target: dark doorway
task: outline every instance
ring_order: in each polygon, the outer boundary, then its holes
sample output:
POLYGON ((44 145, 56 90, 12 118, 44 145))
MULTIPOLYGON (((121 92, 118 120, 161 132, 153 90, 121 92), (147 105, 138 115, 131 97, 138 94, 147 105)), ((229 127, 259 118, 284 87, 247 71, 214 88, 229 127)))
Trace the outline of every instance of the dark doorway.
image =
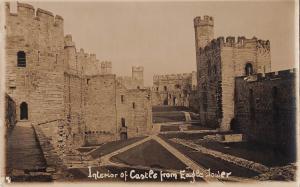
POLYGON ((252 75, 253 73, 253 67, 251 63, 247 63, 245 67, 245 72, 246 76, 252 75))
POLYGON ((120 134, 121 141, 122 140, 127 140, 127 133, 124 132, 120 134))
POLYGON ((164 105, 168 105, 168 99, 165 99, 163 103, 164 105))
POLYGON ((28 106, 26 102, 22 102, 20 106, 20 120, 27 120, 28 118, 28 106))
POLYGON ((174 97, 173 100, 173 104, 175 107, 176 103, 176 97, 174 97))

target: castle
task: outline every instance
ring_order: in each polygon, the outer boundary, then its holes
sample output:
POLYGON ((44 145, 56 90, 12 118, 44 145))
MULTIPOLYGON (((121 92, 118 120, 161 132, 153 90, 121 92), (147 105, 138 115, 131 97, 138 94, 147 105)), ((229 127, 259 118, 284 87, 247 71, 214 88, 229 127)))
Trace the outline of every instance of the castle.
POLYGON ((295 70, 288 70, 271 73, 270 42, 253 38, 238 37, 237 41, 232 37, 214 39, 214 23, 213 18, 208 16, 194 18, 197 71, 187 74, 155 75, 153 79, 153 86, 152 90, 144 86, 143 73, 143 67, 132 67, 132 76, 117 77, 112 71, 112 63, 108 61, 99 61, 95 54, 86 53, 83 49, 77 50, 71 35, 65 35, 63 27, 64 21, 62 17, 41 9, 36 10, 30 5, 22 3, 17 4, 17 14, 11 13, 9 3, 6 3, 5 9, 6 17, 5 27, 6 33, 6 75, 7 111, 10 115, 8 122, 12 124, 14 116, 19 123, 31 122, 35 125, 46 124, 47 128, 57 127, 52 133, 57 133, 58 139, 66 140, 71 145, 77 147, 86 144, 96 144, 150 134, 153 127, 152 122, 152 105, 186 106, 199 111, 200 123, 204 125, 226 131, 232 130, 243 133, 251 140, 274 145, 285 148, 295 142, 295 113, 296 109, 295 82, 295 70), (13 111, 12 104, 16 105, 16 115, 13 111), (63 131, 58 130, 61 126, 63 131))
POLYGON ((112 63, 108 61, 99 61, 95 54, 86 53, 83 49, 77 50, 71 35, 64 35, 64 19, 58 15, 54 16, 51 12, 40 9, 35 10, 30 4, 17 3, 17 13, 10 13, 10 4, 6 2, 6 20, 5 24, 6 36, 6 91, 9 97, 16 105, 16 120, 20 123, 30 122, 37 125, 41 124, 64 125, 65 133, 61 134, 61 138, 66 138, 76 146, 80 146, 84 144, 95 144, 138 136, 147 134, 151 128, 152 121, 151 98, 150 89, 143 88, 143 67, 133 67, 132 80, 124 81, 112 73, 112 63))
POLYGON ((235 77, 239 76, 250 75, 257 73, 263 73, 271 71, 270 41, 258 40, 257 38, 247 39, 244 37, 238 37, 237 43, 234 37, 227 37, 225 41, 223 37, 220 37, 214 40, 214 22, 213 17, 205 16, 202 18, 197 16, 194 20, 196 53, 197 71, 197 77, 200 102, 200 118, 202 123, 210 125, 212 127, 219 127, 225 131, 230 129, 230 123, 234 116, 234 91, 235 77))
POLYGON ((241 133, 246 136, 248 140, 270 145, 288 152, 295 151, 296 133, 296 104, 295 85, 296 73, 295 69, 271 72, 270 42, 256 38, 248 39, 244 37, 238 37, 236 42, 234 37, 227 37, 225 40, 222 36, 214 40, 214 21, 212 17, 205 16, 203 17, 195 17, 194 22, 197 71, 198 92, 199 102, 199 111, 201 123, 211 127, 218 128, 222 131, 232 130, 241 133))
POLYGON ((197 81, 196 72, 194 71, 191 73, 176 74, 162 75, 153 75, 152 101, 152 105, 161 105, 178 106, 182 106, 189 107, 197 111, 198 109, 198 101, 194 101, 197 97, 197 81))

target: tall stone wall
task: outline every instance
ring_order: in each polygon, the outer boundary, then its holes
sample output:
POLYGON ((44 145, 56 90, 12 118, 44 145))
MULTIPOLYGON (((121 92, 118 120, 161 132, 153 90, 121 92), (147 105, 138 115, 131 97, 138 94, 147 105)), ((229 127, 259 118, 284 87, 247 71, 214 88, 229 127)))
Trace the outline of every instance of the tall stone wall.
POLYGON ((86 124, 86 131, 88 135, 86 141, 91 144, 116 140, 117 129, 116 122, 117 118, 116 103, 116 79, 115 75, 98 75, 94 76, 85 76, 87 84, 85 91, 86 100, 84 104, 85 110, 84 120, 86 124))
POLYGON ((198 81, 199 107, 200 120, 202 124, 212 127, 218 127, 223 116, 223 109, 221 104, 222 102, 222 93, 221 95, 222 89, 221 90, 222 82, 222 69, 225 64, 221 64, 221 51, 220 44, 219 40, 214 40, 203 49, 201 48, 199 52, 199 62, 197 63, 198 81))
POLYGON ((257 40, 256 38, 248 39, 244 37, 238 37, 237 44, 234 37, 227 37, 225 43, 221 38, 220 43, 221 47, 222 75, 222 98, 223 118, 221 124, 221 130, 230 130, 230 123, 234 116, 234 78, 237 76, 241 76, 246 75, 246 68, 247 64, 252 64, 252 74, 258 73, 271 72, 270 43, 267 41, 257 40))
POLYGON ((288 70, 263 74, 259 74, 248 77, 243 76, 235 78, 235 117, 234 121, 231 125, 233 130, 246 134, 249 140, 256 141, 265 144, 271 145, 286 152, 291 153, 291 151, 296 150, 295 144, 296 140, 296 106, 295 83, 295 69, 293 70, 288 70))
POLYGON ((5 25, 6 33, 6 44, 5 48, 6 56, 6 91, 11 98, 16 102, 17 108, 17 119, 20 120, 20 104, 26 102, 28 106, 28 120, 38 122, 54 119, 62 118, 64 105, 63 94, 63 53, 64 43, 63 20, 59 15, 55 16, 50 12, 40 9, 35 10, 31 5, 20 3, 17 4, 17 14, 11 13, 9 3, 6 3, 6 21, 5 25), (17 67, 17 55, 19 51, 24 51, 26 56, 26 67, 17 67))
POLYGON ((85 96, 86 84, 86 80, 78 75, 70 74, 66 72, 64 74, 64 95, 65 109, 64 107, 65 113, 65 119, 66 124, 65 125, 69 127, 69 130, 70 138, 73 143, 78 146, 85 144, 85 138, 86 124, 84 120, 84 114, 85 110, 84 104, 86 100, 85 101, 85 96))
POLYGON ((151 94, 149 89, 127 89, 120 83, 118 83, 117 90, 116 104, 117 112, 117 125, 119 137, 121 137, 121 133, 127 133, 128 138, 147 135, 150 132, 152 123, 152 115, 151 94), (126 123, 122 125, 122 117, 124 121, 126 123))
POLYGON ((234 116, 234 80, 236 76, 242 76, 247 74, 264 73, 271 71, 270 42, 268 41, 258 40, 257 38, 247 39, 244 37, 238 37, 237 42, 235 41, 235 37, 227 37, 225 42, 223 36, 212 40, 213 32, 213 19, 207 16, 202 19, 197 16, 194 20, 196 44, 196 51, 198 90, 199 94, 200 106, 199 110, 200 114, 201 122, 206 125, 213 127, 220 127, 221 130, 229 130, 231 121, 234 116))

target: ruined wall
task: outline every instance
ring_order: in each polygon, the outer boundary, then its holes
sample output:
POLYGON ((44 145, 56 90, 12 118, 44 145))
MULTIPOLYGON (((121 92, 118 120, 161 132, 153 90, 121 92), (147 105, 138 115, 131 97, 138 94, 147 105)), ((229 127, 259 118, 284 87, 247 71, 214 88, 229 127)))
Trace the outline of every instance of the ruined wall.
POLYGON ((44 121, 52 119, 62 118, 64 105, 63 94, 63 53, 64 43, 63 20, 59 15, 55 16, 50 12, 40 9, 35 10, 31 5, 20 3, 17 4, 17 14, 10 13, 10 8, 9 3, 6 3, 6 20, 5 24, 6 36, 6 44, 5 48, 6 56, 6 91, 11 98, 16 102, 17 108, 17 119, 20 120, 20 104, 25 101, 28 105, 28 120, 33 121, 44 121), (17 52, 24 51, 26 55, 26 67, 17 67, 17 52))
POLYGON ((239 132, 246 134, 249 140, 256 141, 264 144, 268 144, 288 152, 295 150, 296 134, 296 106, 295 83, 295 69, 293 70, 288 70, 263 74, 259 74, 248 77, 243 76, 235 78, 235 119, 233 124, 232 122, 232 129, 239 132))
POLYGON ((116 79, 115 75, 98 75, 96 76, 86 76, 85 78, 87 83, 86 88, 84 93, 86 98, 84 105, 85 109, 84 119, 86 126, 86 131, 88 135, 86 138, 87 142, 92 144, 102 142, 112 141, 117 139, 117 129, 116 122, 117 118, 116 107, 116 79))
POLYGON ((64 74, 64 95, 65 109, 64 107, 65 113, 65 119, 66 124, 65 125, 69 127, 69 132, 71 140, 75 145, 79 146, 84 144, 85 143, 85 139, 84 135, 86 130, 86 125, 84 119, 84 109, 85 97, 84 92, 86 88, 86 80, 83 78, 77 75, 70 74, 66 72, 64 74))
POLYGON ((181 74, 159 75, 154 75, 153 79, 152 98, 152 105, 160 105, 179 106, 183 106, 190 107, 189 98, 192 93, 192 90, 196 88, 196 84, 195 77, 193 79, 193 73, 183 73, 185 74, 181 74))

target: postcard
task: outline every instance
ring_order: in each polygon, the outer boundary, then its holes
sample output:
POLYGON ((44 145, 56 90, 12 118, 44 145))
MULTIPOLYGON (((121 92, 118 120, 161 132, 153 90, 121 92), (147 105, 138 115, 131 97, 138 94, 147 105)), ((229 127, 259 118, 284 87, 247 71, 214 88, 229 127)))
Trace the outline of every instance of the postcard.
POLYGON ((3 147, 2 184, 41 184, 45 185, 64 184, 120 184, 133 183, 146 185, 175 184, 253 184, 281 182, 285 185, 297 184, 297 158, 298 64, 298 2, 290 1, 81 1, 10 1, 2 3, 1 47, 3 110, 2 121, 3 147))

